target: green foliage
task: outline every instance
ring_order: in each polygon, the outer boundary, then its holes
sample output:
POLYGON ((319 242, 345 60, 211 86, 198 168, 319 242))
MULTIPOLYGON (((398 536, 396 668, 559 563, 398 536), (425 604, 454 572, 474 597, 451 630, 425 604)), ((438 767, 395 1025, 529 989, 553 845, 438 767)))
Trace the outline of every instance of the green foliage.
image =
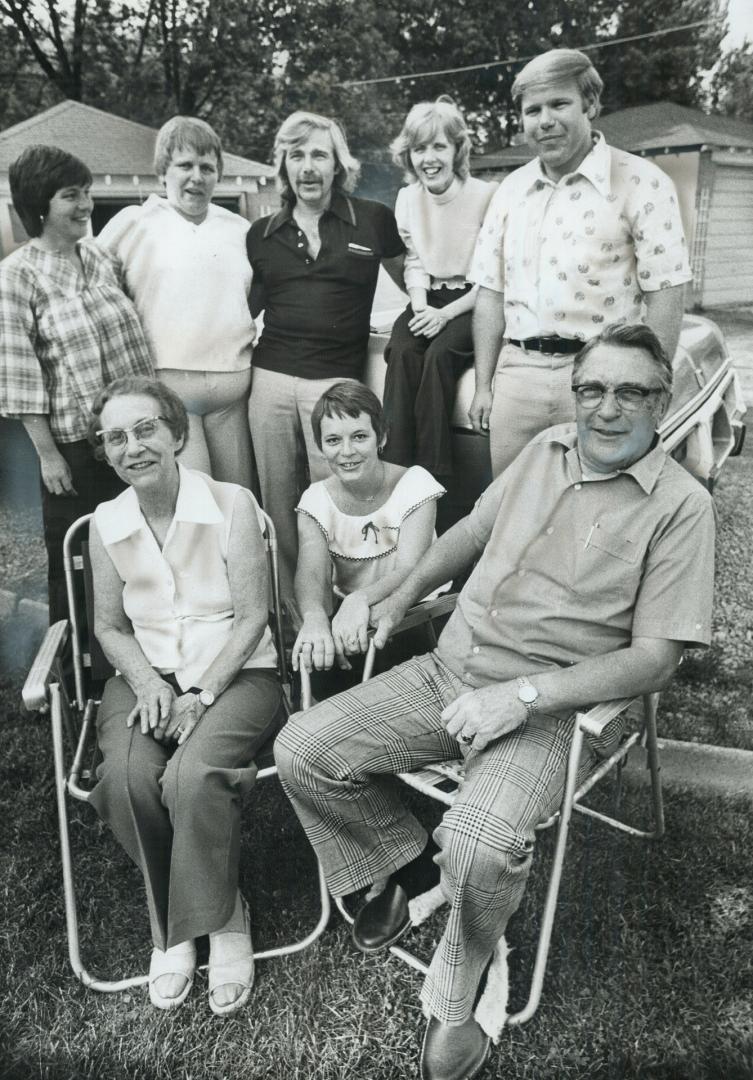
MULTIPOLYGON (((0 125, 7 126, 66 95, 155 126, 178 111, 208 118, 235 151, 268 160, 276 126, 294 108, 307 108, 339 116, 356 151, 367 160, 386 161, 386 145, 397 132, 408 106, 449 91, 466 111, 479 144, 489 148, 506 144, 518 125, 508 91, 519 65, 414 79, 416 73, 534 55, 556 45, 577 46, 720 16, 715 26, 596 51, 593 56, 606 81, 606 109, 663 99, 702 105, 706 88, 700 74, 715 65, 723 31, 726 0, 534 0, 522 5, 516 0, 415 0, 155 0, 50 0, 25 3, 0 0, 0 44, 5 58, 0 86, 0 125), (355 88, 347 81, 399 75, 402 81, 355 88)), ((720 74, 715 95, 725 109, 749 100, 748 58, 729 70, 737 81, 725 97, 720 74)))

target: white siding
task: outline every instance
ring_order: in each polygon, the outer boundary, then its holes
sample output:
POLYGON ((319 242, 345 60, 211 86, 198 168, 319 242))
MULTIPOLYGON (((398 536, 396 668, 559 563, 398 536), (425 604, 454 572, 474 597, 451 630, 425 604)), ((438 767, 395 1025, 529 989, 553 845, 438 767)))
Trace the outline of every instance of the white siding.
POLYGON ((703 306, 753 302, 753 163, 736 165, 715 162, 714 167, 705 244, 702 300, 703 306))

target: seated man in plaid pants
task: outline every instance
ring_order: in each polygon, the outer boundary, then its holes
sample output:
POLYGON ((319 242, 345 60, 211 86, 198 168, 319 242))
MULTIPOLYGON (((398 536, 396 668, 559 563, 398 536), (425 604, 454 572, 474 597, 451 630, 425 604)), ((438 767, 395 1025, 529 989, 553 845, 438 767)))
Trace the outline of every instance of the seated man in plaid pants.
MULTIPOLYGON (((713 578, 714 512, 709 493, 665 453, 655 431, 670 397, 672 368, 654 332, 643 325, 611 327, 585 346, 573 366, 576 424, 551 428, 533 440, 483 494, 470 515, 441 537, 401 587, 372 609, 376 646, 383 645, 414 601, 478 560, 436 649, 292 718, 277 739, 276 755, 282 783, 322 863, 332 894, 343 896, 389 875, 386 889, 360 909, 353 927, 354 944, 367 953, 392 944, 411 928, 408 901, 427 887, 427 869, 438 867, 450 914, 421 993, 428 1022, 420 1066, 424 1080, 458 1080, 476 1075, 487 1058, 490 1040, 473 1015, 481 981, 496 945, 521 900, 531 865, 536 825, 556 808, 562 795, 573 711, 607 698, 629 697, 659 690, 670 680, 685 646, 709 643, 713 578), (465 780, 432 839, 402 803, 392 775, 458 756, 458 742, 466 756, 465 780)), ((583 777, 593 768, 603 748, 591 743, 584 754, 583 777)), ((604 741, 616 739, 619 719, 605 732, 604 741)))

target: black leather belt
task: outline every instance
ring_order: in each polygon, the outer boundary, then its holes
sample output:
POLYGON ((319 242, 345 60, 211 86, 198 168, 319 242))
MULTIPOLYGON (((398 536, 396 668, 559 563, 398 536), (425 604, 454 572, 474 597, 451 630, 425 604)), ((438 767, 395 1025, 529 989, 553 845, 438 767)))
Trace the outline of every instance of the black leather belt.
POLYGON ((522 340, 509 339, 511 344, 526 350, 541 352, 545 354, 574 354, 580 351, 585 343, 574 339, 549 336, 545 337, 535 337, 522 340))

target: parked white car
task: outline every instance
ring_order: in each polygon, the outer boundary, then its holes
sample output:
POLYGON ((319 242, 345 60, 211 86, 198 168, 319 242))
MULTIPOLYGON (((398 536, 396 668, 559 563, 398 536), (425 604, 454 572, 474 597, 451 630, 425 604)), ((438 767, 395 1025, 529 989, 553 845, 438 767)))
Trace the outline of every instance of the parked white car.
MULTIPOLYGON (((722 333, 715 323, 704 317, 688 314, 684 318, 678 347, 674 360, 674 387, 670 407, 660 429, 662 439, 668 451, 708 488, 712 488, 727 458, 741 452, 745 433, 745 406, 739 381, 732 364, 722 333)), ((478 495, 491 480, 488 440, 473 431, 467 416, 474 390, 474 374, 470 369, 459 380, 453 420, 453 446, 455 458, 455 475, 445 498, 441 501, 442 521, 445 526, 468 511, 478 495)), ((382 398, 386 368, 383 356, 392 323, 401 309, 374 312, 365 382, 382 398)))

